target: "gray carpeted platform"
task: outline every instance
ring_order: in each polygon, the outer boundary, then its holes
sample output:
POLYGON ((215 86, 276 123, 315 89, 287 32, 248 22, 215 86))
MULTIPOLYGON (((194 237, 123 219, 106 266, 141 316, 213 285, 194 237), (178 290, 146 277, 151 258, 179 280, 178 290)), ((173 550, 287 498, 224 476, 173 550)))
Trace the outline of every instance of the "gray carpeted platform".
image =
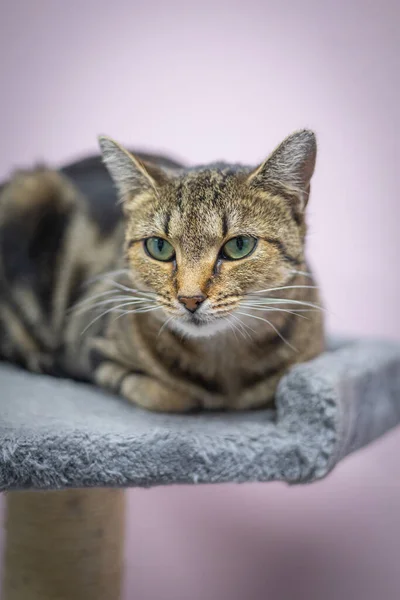
POLYGON ((304 365, 296 366, 281 382, 277 396, 277 413, 266 410, 244 413, 200 414, 187 416, 163 415, 146 412, 90 386, 31 374, 5 364, 0 364, 0 489, 79 487, 94 486, 151 486, 163 484, 286 480, 291 483, 309 482, 325 476, 342 457, 370 442, 400 422, 400 343, 365 340, 358 342, 340 343, 337 348, 304 365))

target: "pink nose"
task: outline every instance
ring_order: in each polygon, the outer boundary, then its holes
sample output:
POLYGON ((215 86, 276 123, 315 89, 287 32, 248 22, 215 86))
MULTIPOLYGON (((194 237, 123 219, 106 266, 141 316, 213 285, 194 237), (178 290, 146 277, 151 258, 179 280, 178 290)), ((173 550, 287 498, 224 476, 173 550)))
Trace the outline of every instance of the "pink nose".
POLYGON ((194 313, 205 300, 206 296, 202 294, 203 295, 189 296, 178 296, 178 301, 184 305, 187 310, 193 313, 194 313))

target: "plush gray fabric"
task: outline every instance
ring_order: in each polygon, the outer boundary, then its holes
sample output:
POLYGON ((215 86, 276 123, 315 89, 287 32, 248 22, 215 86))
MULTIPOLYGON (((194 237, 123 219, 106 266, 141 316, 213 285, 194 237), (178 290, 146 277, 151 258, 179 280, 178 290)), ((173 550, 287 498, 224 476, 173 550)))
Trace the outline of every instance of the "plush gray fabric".
POLYGON ((246 413, 200 414, 187 416, 163 415, 146 412, 90 386, 27 373, 5 364, 0 365, 0 489, 77 487, 96 486, 152 486, 160 484, 261 481, 284 480, 290 483, 309 482, 325 476, 342 457, 368 443, 400 422, 400 344, 384 341, 335 343, 335 349, 306 364, 297 366, 282 380, 278 390, 276 412, 265 410, 246 413))

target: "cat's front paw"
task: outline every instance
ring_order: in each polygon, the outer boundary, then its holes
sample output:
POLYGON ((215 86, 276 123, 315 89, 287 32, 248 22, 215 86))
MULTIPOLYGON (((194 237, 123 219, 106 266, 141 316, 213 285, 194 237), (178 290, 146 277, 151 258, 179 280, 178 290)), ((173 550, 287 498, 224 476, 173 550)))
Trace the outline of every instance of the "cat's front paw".
POLYGON ((186 412, 191 411, 199 407, 199 401, 188 395, 184 395, 180 392, 169 387, 165 384, 147 376, 131 374, 125 377, 121 385, 121 393, 124 397, 138 405, 149 410, 161 412, 186 412))

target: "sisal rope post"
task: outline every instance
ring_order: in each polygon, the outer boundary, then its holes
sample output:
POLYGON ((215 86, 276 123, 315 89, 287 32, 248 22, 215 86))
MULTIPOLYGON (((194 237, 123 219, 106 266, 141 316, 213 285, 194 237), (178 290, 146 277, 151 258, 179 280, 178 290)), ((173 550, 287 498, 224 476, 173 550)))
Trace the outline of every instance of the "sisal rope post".
POLYGON ((125 502, 124 489, 91 488, 87 489, 72 489, 60 491, 19 491, 6 493, 6 542, 2 600, 120 600, 123 568, 125 502))

